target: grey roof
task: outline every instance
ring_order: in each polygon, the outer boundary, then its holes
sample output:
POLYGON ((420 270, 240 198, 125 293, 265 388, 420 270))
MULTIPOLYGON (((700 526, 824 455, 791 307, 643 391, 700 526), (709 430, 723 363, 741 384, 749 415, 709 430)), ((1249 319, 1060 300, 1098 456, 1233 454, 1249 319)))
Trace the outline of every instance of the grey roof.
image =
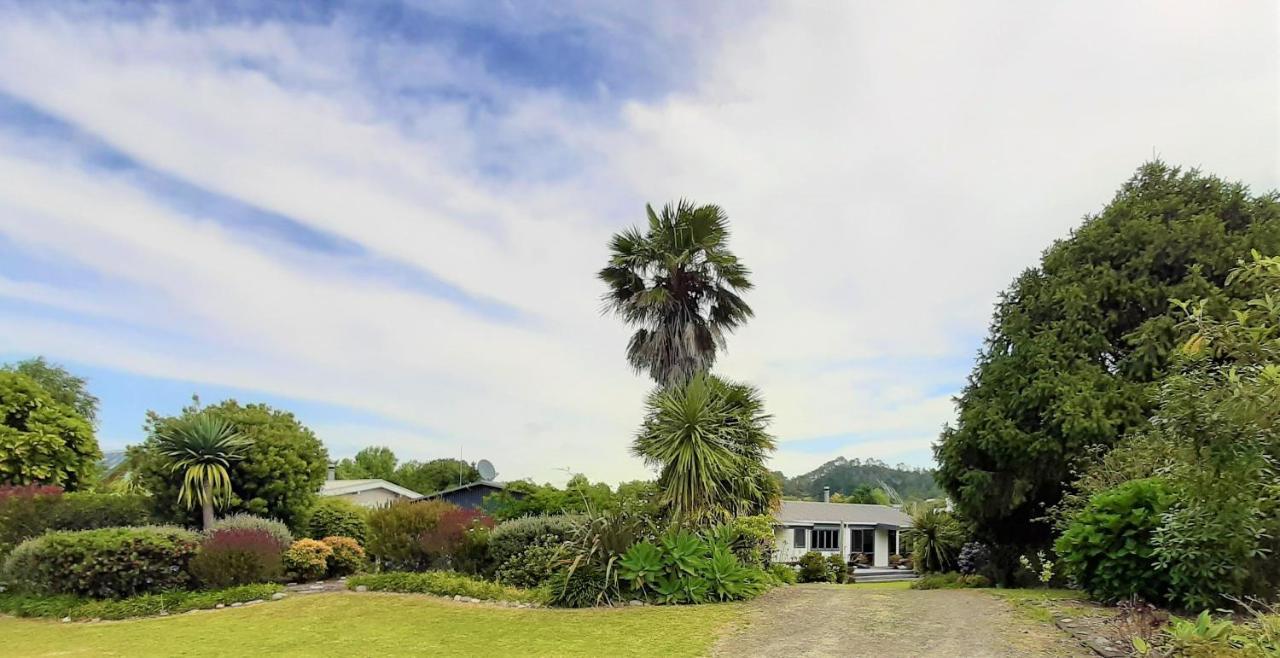
POLYGON ((899 509, 891 506, 867 504, 828 503, 803 501, 789 501, 783 500, 779 511, 774 516, 780 524, 840 524, 883 525, 899 527, 911 527, 910 517, 899 509))
POLYGON ((492 481, 478 480, 425 495, 426 498, 433 498, 477 487, 484 487, 502 490, 506 490, 506 484, 500 482, 492 481))
POLYGON ((323 483, 319 493, 323 496, 337 496, 355 494, 364 491, 381 488, 390 491, 408 499, 415 500, 422 498, 422 494, 380 479, 364 479, 338 480, 327 480, 323 483))

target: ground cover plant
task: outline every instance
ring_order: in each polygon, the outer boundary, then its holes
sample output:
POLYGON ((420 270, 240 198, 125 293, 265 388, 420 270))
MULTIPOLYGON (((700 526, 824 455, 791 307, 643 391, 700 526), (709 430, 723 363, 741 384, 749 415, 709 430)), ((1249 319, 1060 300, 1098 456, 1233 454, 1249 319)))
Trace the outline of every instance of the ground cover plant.
POLYGON ((360 575, 348 578, 346 585, 350 588, 365 587, 371 591, 430 594, 449 597, 456 596, 489 600, 531 603, 545 603, 548 595, 545 590, 531 590, 503 585, 472 576, 442 571, 422 572, 390 572, 360 575))
POLYGON ((73 620, 106 619, 122 619, 179 613, 191 610, 215 608, 219 604, 226 606, 237 603, 268 599, 284 589, 282 585, 258 583, 215 590, 185 591, 175 590, 134 596, 121 599, 96 599, 70 595, 40 596, 8 592, 0 593, 0 612, 18 617, 69 618, 73 620))

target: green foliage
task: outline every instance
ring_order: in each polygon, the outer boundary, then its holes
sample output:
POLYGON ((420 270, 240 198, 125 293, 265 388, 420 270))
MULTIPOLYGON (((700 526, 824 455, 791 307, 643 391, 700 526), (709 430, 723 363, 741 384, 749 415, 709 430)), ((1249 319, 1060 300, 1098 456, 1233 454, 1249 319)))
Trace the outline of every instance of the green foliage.
POLYGON ((436 528, 442 516, 458 507, 438 499, 418 502, 400 501, 370 511, 367 518, 369 533, 365 548, 368 555, 386 569, 420 571, 430 569, 438 556, 422 544, 422 536, 436 528))
POLYGON ((181 529, 165 527, 138 527, 52 532, 23 542, 8 557, 4 566, 4 579, 17 591, 36 594, 67 594, 100 598, 121 598, 139 594, 187 587, 191 583, 187 566, 199 547, 200 535, 181 529))
POLYGON ((338 462, 334 473, 338 479, 379 479, 391 481, 396 469, 398 459, 390 448, 382 446, 375 446, 362 449, 353 458, 345 458, 338 462))
POLYGON ((833 574, 827 561, 822 553, 815 551, 810 551, 801 556, 798 562, 799 566, 798 579, 801 583, 820 582, 834 582, 833 574))
POLYGON ((481 599, 541 604, 546 602, 546 592, 539 590, 528 590, 502 585, 474 577, 449 572, 430 571, 426 572, 389 572, 348 577, 347 584, 351 590, 363 585, 372 591, 433 594, 440 596, 460 596, 481 599))
POLYGON ((351 537, 362 543, 367 541, 368 527, 365 509, 339 497, 319 497, 308 515, 308 530, 307 534, 310 538, 319 539, 329 536, 340 536, 351 537))
POLYGON ((70 406, 58 402, 31 377, 0 369, 0 485, 52 485, 72 490, 82 487, 93 473, 101 454, 91 425, 70 406))
POLYGON ((738 516, 724 524, 708 529, 707 535, 715 537, 730 547, 743 564, 764 568, 768 567, 771 560, 775 540, 772 517, 767 515, 738 516))
POLYGON ((56 402, 70 407, 92 426, 96 426, 99 399, 88 392, 87 380, 71 373, 61 366, 47 361, 42 355, 4 366, 0 372, 11 372, 27 376, 47 392, 56 402))
POLYGON ((474 464, 455 459, 445 458, 423 462, 413 461, 406 462, 397 468, 390 479, 394 483, 420 493, 427 494, 472 482, 478 482, 481 478, 474 464))
POLYGON ((302 580, 316 580, 325 576, 329 570, 329 561, 335 551, 328 544, 322 541, 310 539, 301 539, 294 542, 283 554, 283 562, 286 569, 302 580))
POLYGON ((696 373, 709 371, 719 349, 725 349, 725 335, 749 320, 753 312, 737 293, 751 289, 748 270, 728 249, 728 219, 722 209, 713 205, 696 206, 685 200, 664 207, 660 215, 647 205, 648 231, 643 234, 633 227, 611 237, 609 264, 597 275, 610 288, 604 297, 605 305, 628 325, 638 327, 627 348, 627 360, 637 372, 647 372, 661 387, 683 383, 696 373))
POLYGON ((956 557, 966 538, 962 527, 952 514, 936 506, 924 505, 916 505, 909 510, 912 526, 909 530, 905 531, 912 546, 913 567, 922 572, 939 572, 946 571, 956 566, 956 557))
POLYGON ((832 502, 871 504, 889 504, 897 501, 888 491, 893 491, 901 500, 914 501, 941 498, 945 495, 936 482, 932 470, 913 467, 903 464, 892 466, 875 459, 860 460, 838 457, 807 473, 782 480, 783 494, 790 498, 821 500, 825 486, 830 488, 832 502))
POLYGON ((183 474, 177 497, 190 509, 198 505, 202 507, 204 529, 211 529, 214 522, 214 509, 228 505, 232 496, 232 487, 228 470, 232 463, 243 459, 249 440, 238 432, 235 427, 224 419, 208 413, 198 413, 164 425, 153 435, 153 450, 168 462, 171 470, 183 474))
POLYGON ((322 539, 323 543, 330 547, 331 552, 327 559, 328 571, 329 575, 337 577, 346 576, 363 570, 366 565, 366 556, 364 550, 356 540, 350 537, 330 536, 322 539))
POLYGON ((593 510, 598 511, 628 509, 643 514, 656 515, 658 493, 655 483, 647 481, 619 483, 616 493, 604 482, 592 483, 582 474, 575 474, 562 489, 549 484, 541 485, 526 481, 508 482, 506 489, 486 497, 484 506, 496 520, 503 521, 529 516, 577 514, 593 510))
POLYGON ((645 420, 633 444, 632 452, 660 471, 658 482, 662 503, 676 520, 698 523, 722 521, 737 515, 769 513, 776 505, 779 497, 778 484, 762 463, 775 446, 774 438, 765 431, 770 419, 763 411, 763 401, 754 387, 734 383, 708 374, 698 374, 679 386, 655 389, 647 398, 645 420))
POLYGON ((798 579, 796 570, 790 566, 785 564, 776 563, 769 566, 768 573, 778 582, 782 584, 795 584, 798 579))
POLYGON ((220 604, 225 605, 267 599, 284 588, 277 584, 252 584, 211 591, 189 591, 173 590, 118 599, 93 599, 66 595, 44 596, 6 592, 0 593, 0 613, 21 617, 70 618, 74 620, 102 619, 111 620, 180 613, 192 610, 212 609, 220 604))
POLYGON ((111 495, 88 492, 60 494, 57 489, 16 488, 0 493, 0 559, 24 540, 52 530, 85 530, 105 527, 146 525, 150 520, 150 504, 145 496, 131 494, 111 495))
POLYGON ((839 553, 834 553, 827 556, 827 565, 832 581, 838 583, 852 582, 852 576, 848 564, 839 553))
POLYGON ((756 595, 766 589, 768 580, 763 571, 756 567, 744 566, 736 557, 728 544, 713 538, 701 537, 687 530, 671 529, 656 542, 643 541, 633 544, 617 563, 620 580, 633 591, 667 604, 738 600, 756 595))
POLYGON ((985 576, 977 574, 962 574, 955 572, 947 572, 945 573, 929 573, 911 582, 910 588, 923 590, 936 589, 986 588, 991 586, 991 581, 985 576))
POLYGON ((174 474, 157 448, 157 436, 179 421, 204 412, 229 423, 252 442, 244 451, 244 459, 232 463, 228 471, 233 492, 227 512, 242 512, 279 519, 300 534, 305 534, 306 515, 311 509, 326 475, 328 455, 319 439, 290 413, 276 410, 264 404, 242 405, 232 399, 201 409, 195 405, 185 408, 179 417, 162 417, 152 412, 148 413, 147 428, 150 435, 142 445, 130 448, 130 458, 136 466, 137 481, 151 494, 157 518, 186 525, 195 525, 198 518, 179 503, 178 493, 183 478, 174 474))
POLYGON ((1087 507, 1076 516, 1067 530, 1056 542, 1055 549, 1070 576, 1093 597, 1106 602, 1117 601, 1137 597, 1148 602, 1161 603, 1166 599, 1169 584, 1167 574, 1156 568, 1156 558, 1151 541, 1169 502, 1161 481, 1156 478, 1132 481, 1094 496, 1087 507))
POLYGON ((565 567, 553 578, 551 598, 553 603, 566 607, 585 607, 611 604, 621 600, 623 591, 618 577, 618 562, 631 546, 654 535, 654 526, 651 518, 628 510, 610 510, 585 514, 576 521, 572 532, 563 545, 565 567))
POLYGON ((1056 242, 1044 254, 1040 265, 1023 273, 1000 298, 987 340, 968 383, 959 397, 957 423, 944 431, 935 451, 939 467, 938 478, 963 516, 973 521, 979 538, 993 545, 1007 575, 1012 555, 1048 545, 1052 527, 1036 520, 1060 500, 1075 468, 1097 458, 1088 447, 1113 445, 1124 434, 1145 428, 1151 407, 1150 384, 1164 376, 1176 351, 1177 333, 1167 300, 1210 298, 1209 312, 1220 313, 1241 298, 1221 288, 1236 258, 1254 248, 1280 253, 1280 204, 1273 195, 1251 196, 1245 187, 1192 171, 1186 173, 1155 162, 1144 165, 1100 214, 1089 218, 1067 239, 1056 242))
POLYGON ((206 532, 198 553, 190 560, 189 571, 202 586, 214 588, 225 588, 230 586, 278 581, 283 575, 283 552, 290 546, 268 530, 243 528, 223 528, 206 532))
POLYGON ((259 530, 268 533, 282 546, 287 547, 293 543, 294 537, 285 524, 277 520, 246 514, 235 514, 220 519, 214 524, 212 532, 224 531, 234 529, 259 530))
POLYGON ((488 546, 491 560, 499 565, 504 565, 527 547, 536 544, 551 546, 558 546, 575 535, 578 524, 584 520, 582 516, 560 515, 558 516, 539 516, 514 519, 500 523, 490 532, 488 546))
POLYGON ((563 551, 559 541, 549 534, 535 539, 531 543, 502 562, 496 564, 495 580, 500 583, 521 588, 537 588, 548 584, 561 569, 563 560, 563 551))

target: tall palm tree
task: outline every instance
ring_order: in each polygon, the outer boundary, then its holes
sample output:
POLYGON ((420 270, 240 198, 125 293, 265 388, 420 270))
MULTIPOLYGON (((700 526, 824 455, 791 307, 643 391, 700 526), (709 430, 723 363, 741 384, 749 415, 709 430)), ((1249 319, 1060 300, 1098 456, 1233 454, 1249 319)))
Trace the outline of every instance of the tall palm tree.
POLYGON ((681 200, 677 205, 667 204, 658 215, 646 204, 649 226, 647 233, 631 228, 614 235, 610 242, 611 258, 598 275, 610 288, 604 297, 605 309, 618 315, 629 325, 638 327, 627 348, 628 361, 637 372, 647 372, 659 385, 670 386, 687 380, 697 372, 709 370, 719 349, 725 349, 725 336, 752 316, 752 310, 737 293, 751 289, 748 270, 728 248, 728 218, 720 207, 681 200))
POLYGON ((228 504, 232 496, 231 480, 228 470, 232 462, 244 459, 244 449, 250 445, 250 440, 240 434, 233 425, 206 412, 182 419, 156 433, 157 451, 170 460, 172 471, 183 471, 183 483, 179 492, 179 500, 192 509, 198 501, 202 509, 203 528, 209 530, 214 524, 214 509, 228 504))
POLYGON ((647 415, 632 448, 633 453, 659 469, 658 485, 664 502, 675 520, 695 523, 712 522, 738 514, 762 513, 771 510, 776 503, 779 493, 776 483, 764 467, 763 460, 775 447, 774 440, 765 430, 771 417, 763 413, 763 403, 755 389, 746 385, 732 383, 705 373, 697 373, 685 383, 655 389, 646 401, 647 415))

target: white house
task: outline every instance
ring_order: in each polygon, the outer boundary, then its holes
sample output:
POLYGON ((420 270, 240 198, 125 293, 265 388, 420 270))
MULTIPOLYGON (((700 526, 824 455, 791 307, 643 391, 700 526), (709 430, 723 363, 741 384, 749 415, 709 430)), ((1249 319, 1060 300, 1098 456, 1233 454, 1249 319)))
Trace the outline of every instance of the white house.
POLYGON ((326 480, 318 493, 322 496, 340 497, 363 507, 379 507, 398 500, 417 500, 423 498, 422 494, 380 479, 358 479, 340 480, 335 478, 335 469, 331 466, 326 480))
POLYGON ((873 566, 889 567, 889 555, 902 554, 902 531, 910 527, 910 518, 898 508, 883 505, 796 501, 782 501, 781 508, 776 514, 774 562, 796 562, 806 552, 839 553, 846 561, 860 553, 865 555, 873 566))

